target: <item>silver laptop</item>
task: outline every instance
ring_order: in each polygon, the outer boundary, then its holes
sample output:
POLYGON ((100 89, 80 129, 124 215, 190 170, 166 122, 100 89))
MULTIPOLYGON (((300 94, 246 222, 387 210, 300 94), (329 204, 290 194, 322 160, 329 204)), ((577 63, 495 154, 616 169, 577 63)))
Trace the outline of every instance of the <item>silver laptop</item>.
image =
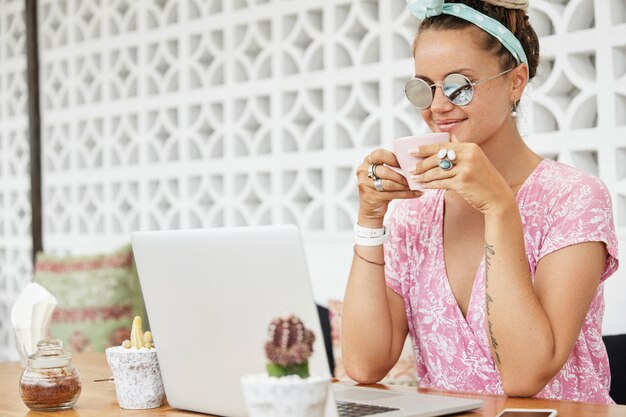
MULTIPOLYGON (((263 226, 179 231, 142 232, 132 233, 132 244, 151 328, 153 332, 167 398, 171 406, 181 409, 232 417, 242 417, 247 415, 239 380, 243 375, 264 371, 266 362, 263 348, 269 321, 285 312, 295 313, 316 335, 314 353, 309 364, 312 373, 330 375, 319 319, 313 297, 300 234, 296 226, 263 226)), ((349 402, 373 407, 371 415, 388 417, 437 416, 479 408, 483 401, 469 399, 420 394, 413 392, 400 393, 334 383, 328 409, 337 416, 333 400, 343 409, 349 402)), ((338 415, 349 415, 342 410, 338 415)))

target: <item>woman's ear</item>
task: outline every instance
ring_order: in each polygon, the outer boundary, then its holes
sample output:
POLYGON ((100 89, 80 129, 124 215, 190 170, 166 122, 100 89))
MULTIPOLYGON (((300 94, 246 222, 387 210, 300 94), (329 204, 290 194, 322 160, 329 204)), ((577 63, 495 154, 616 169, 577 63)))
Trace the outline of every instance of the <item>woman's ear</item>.
POLYGON ((518 102, 521 98, 525 87, 528 81, 528 67, 525 63, 521 63, 511 71, 512 77, 512 81, 510 95, 511 93, 511 102, 518 102))

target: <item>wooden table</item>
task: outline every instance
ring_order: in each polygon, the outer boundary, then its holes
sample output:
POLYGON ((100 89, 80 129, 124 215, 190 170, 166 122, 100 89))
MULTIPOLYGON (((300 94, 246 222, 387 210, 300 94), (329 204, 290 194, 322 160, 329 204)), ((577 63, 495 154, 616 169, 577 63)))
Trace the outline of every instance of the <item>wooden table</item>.
MULTIPOLYGON (((19 363, 0 363, 0 417, 44 416, 59 417, 72 416, 89 417, 112 416, 198 416, 202 414, 180 411, 167 406, 150 410, 121 410, 116 402, 114 385, 110 382, 92 382, 93 379, 110 377, 111 373, 103 353, 75 354, 73 362, 81 374, 83 385, 81 396, 73 409, 59 412, 32 412, 22 403, 19 393, 19 381, 22 371, 19 363)), ((509 398, 504 396, 467 394, 460 394, 423 389, 418 390, 424 393, 433 393, 461 397, 482 399, 485 403, 482 408, 473 412, 458 414, 454 416, 484 416, 493 417, 504 408, 553 408, 558 410, 560 417, 573 417, 626 416, 626 406, 589 404, 580 402, 533 399, 509 398)), ((384 389, 401 390, 412 390, 415 388, 401 387, 377 386, 384 389)))

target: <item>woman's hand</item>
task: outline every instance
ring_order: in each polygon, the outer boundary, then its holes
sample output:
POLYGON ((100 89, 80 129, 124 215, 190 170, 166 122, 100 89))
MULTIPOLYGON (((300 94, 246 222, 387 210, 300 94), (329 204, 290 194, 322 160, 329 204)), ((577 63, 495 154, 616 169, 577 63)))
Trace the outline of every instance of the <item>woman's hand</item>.
POLYGON ((357 169, 356 173, 358 180, 359 196, 360 200, 359 215, 358 221, 359 225, 366 227, 380 227, 388 207, 390 201, 394 199, 406 199, 420 197, 422 192, 410 190, 406 178, 387 166, 399 167, 399 164, 394 154, 390 151, 380 148, 371 152, 357 169), (371 165, 374 165, 373 173, 375 178, 368 177, 368 170, 371 165), (378 191, 375 186, 375 179, 379 179, 379 190, 381 186, 383 191, 378 191))
POLYGON ((455 191, 474 208, 483 214, 496 213, 515 204, 515 195, 506 181, 488 159, 478 145, 471 143, 448 142, 441 144, 433 144, 420 146, 412 155, 425 159, 416 165, 412 178, 426 189, 445 189, 455 191), (441 160, 437 154, 442 149, 453 150, 456 155, 451 170, 445 170, 439 166, 441 160))

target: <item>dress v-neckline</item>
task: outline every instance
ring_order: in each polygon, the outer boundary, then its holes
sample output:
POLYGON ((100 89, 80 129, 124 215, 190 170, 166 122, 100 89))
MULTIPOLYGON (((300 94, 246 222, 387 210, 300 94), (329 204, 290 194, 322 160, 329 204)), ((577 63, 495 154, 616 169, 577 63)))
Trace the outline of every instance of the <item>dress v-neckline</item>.
POLYGON ((464 315, 462 310, 452 288, 448 274, 445 257, 444 231, 445 209, 445 190, 440 190, 438 198, 439 209, 438 212, 440 217, 438 222, 441 239, 440 261, 443 269, 443 278, 446 292, 449 297, 454 300, 455 309, 459 317, 465 324, 469 325, 469 318, 472 311, 472 305, 478 279, 483 266, 484 256, 482 257, 477 269, 474 274, 470 295, 467 306, 466 314, 464 315))
MULTIPOLYGON (((469 299, 468 301, 466 314, 464 315, 451 286, 447 270, 445 258, 444 230, 445 210, 445 190, 438 190, 439 206, 439 218, 437 224, 439 224, 439 231, 441 238, 440 260, 442 265, 446 291, 449 296, 454 300, 455 308, 459 316, 466 325, 470 327, 471 315, 474 310, 473 306, 478 282, 482 283, 482 272, 484 268, 484 255, 482 258, 475 272, 469 299)), ((522 191, 526 188, 531 179, 540 173, 540 167, 542 167, 547 160, 543 158, 521 185, 516 195, 516 200, 519 206, 520 197, 523 196, 522 191)))

